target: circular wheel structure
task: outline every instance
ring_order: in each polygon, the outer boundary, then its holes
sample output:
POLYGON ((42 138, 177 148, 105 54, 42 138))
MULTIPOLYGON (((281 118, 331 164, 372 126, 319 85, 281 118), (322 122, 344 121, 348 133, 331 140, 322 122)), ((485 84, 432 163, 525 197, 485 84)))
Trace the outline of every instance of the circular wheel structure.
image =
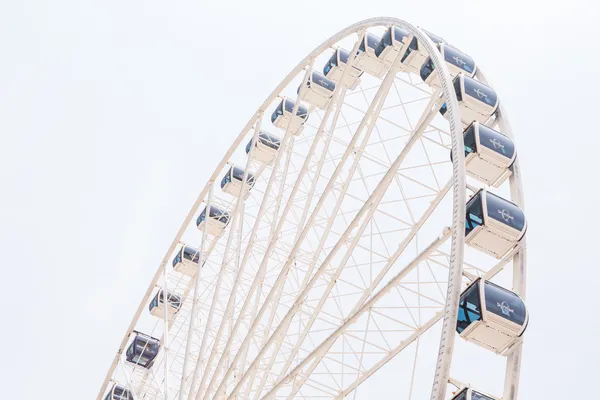
POLYGON ((525 222, 519 168, 510 127, 500 101, 473 60, 452 44, 397 18, 378 18, 361 21, 332 36, 299 63, 256 111, 211 175, 160 264, 116 354, 96 399, 199 399, 350 398, 395 397, 411 399, 513 399, 517 397, 523 333, 529 319, 522 299, 525 294, 525 222))

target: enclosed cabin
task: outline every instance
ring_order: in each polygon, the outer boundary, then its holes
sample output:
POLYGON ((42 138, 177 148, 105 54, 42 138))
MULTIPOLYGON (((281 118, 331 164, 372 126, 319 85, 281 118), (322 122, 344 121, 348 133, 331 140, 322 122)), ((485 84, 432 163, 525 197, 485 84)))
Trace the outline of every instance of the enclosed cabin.
POLYGON ((255 179, 253 173, 249 172, 245 174, 244 168, 233 165, 223 177, 221 183, 221 187, 224 192, 237 197, 241 192, 242 197, 246 198, 255 183, 255 179), (246 175, 246 178, 244 182, 244 175, 246 175))
POLYGON ((503 257, 517 246, 525 234, 527 226, 524 213, 517 205, 494 194, 482 188, 469 201, 466 206, 465 235, 465 243, 499 259, 503 257))
MULTIPOLYGON (((496 113, 499 103, 496 92, 488 86, 472 78, 470 78, 461 73, 454 78, 453 85, 457 98, 459 104, 461 117, 464 127, 467 127, 471 122, 476 121, 484 124, 496 113)), ((444 103, 440 110, 441 115, 445 115, 447 111, 446 103, 444 103)))
MULTIPOLYGON (((472 58, 447 44, 442 42, 437 45, 438 50, 445 62, 450 75, 453 79, 461 73, 469 77, 474 77, 476 70, 476 64, 472 58)), ((441 84, 438 73, 431 58, 428 57, 421 68, 420 73, 421 79, 429 86, 436 89, 441 89, 441 84)))
MULTIPOLYGON (((425 62, 429 57, 429 54, 422 43, 421 43, 414 38, 409 47, 409 51, 403 55, 402 62, 405 66, 405 68, 408 72, 412 72, 419 75, 422 67, 425 62)), ((429 38, 436 46, 443 42, 443 39, 423 29, 421 29, 429 38)))
POLYGON ((104 400, 134 400, 133 393, 125 387, 119 384, 114 384, 107 394, 104 400))
POLYGON ((360 69, 371 75, 379 78, 383 77, 389 68, 389 64, 378 58, 375 52, 381 39, 377 36, 368 32, 360 39, 360 45, 356 56, 355 65, 360 69))
POLYGON ((174 269, 178 272, 191 277, 195 275, 199 267, 200 251, 197 249, 189 246, 183 245, 174 257, 172 262, 174 269))
POLYGON ((284 130, 288 129, 289 124, 289 131, 294 135, 299 135, 302 131, 304 125, 308 118, 308 110, 304 105, 300 104, 299 105, 295 116, 292 115, 295 106, 295 102, 287 98, 284 98, 272 114, 271 118, 271 122, 277 127, 284 130))
POLYGON ((360 77, 363 75, 364 71, 357 67, 356 63, 347 71, 345 77, 344 74, 349 58, 349 52, 342 48, 338 48, 331 57, 326 65, 324 66, 323 71, 324 76, 337 84, 341 84, 351 90, 354 90, 360 82, 360 77))
POLYGON ((297 92, 300 100, 304 101, 318 108, 326 108, 333 95, 336 85, 333 81, 328 79, 321 73, 317 71, 311 71, 305 84, 304 90, 302 90, 302 83, 298 88, 297 92))
MULTIPOLYGON (((375 51, 376 56, 385 63, 391 66, 399 54, 409 38, 409 32, 396 26, 391 26, 385 33, 379 43, 375 51)), ((413 53, 418 49, 417 39, 413 37, 405 52, 402 55, 401 61, 403 64, 412 57, 413 53)))
MULTIPOLYGON (((152 300, 149 305, 149 310, 152 315, 159 318, 164 318, 165 312, 165 308, 163 290, 159 290, 152 300)), ((169 319, 173 317, 180 309, 182 304, 181 297, 173 293, 167 292, 168 316, 169 319)))
POLYGON ((158 355, 160 344, 159 340, 150 336, 140 333, 136 333, 136 336, 129 346, 126 352, 126 360, 129 362, 148 369, 151 368, 157 355, 158 355))
POLYGON ((474 121, 464 132, 465 165, 467 174, 490 186, 499 187, 512 173, 511 169, 516 157, 516 150, 514 142, 509 138, 501 133, 478 122, 474 121))
MULTIPOLYGON (((206 206, 198 217, 196 222, 197 228, 203 232, 206 225, 206 230, 208 234, 216 236, 220 236, 225 228, 229 224, 230 216, 229 212, 216 206, 211 204, 210 209, 208 220, 206 215, 207 213, 207 208, 206 206)), ((235 194, 237 195, 237 191, 235 194)))
POLYGON ((522 299, 516 294, 497 285, 479 278, 472 283, 461 295, 459 303, 457 326, 457 332, 466 340, 499 354, 505 355, 509 354, 516 344, 519 343, 528 323, 528 312, 522 299))
POLYGON ((246 147, 246 153, 249 155, 254 142, 254 149, 252 153, 253 158, 264 164, 270 164, 275 159, 277 152, 281 146, 281 139, 277 136, 266 132, 260 131, 255 141, 252 137, 246 147))
POLYGON ((481 392, 475 390, 471 388, 464 388, 451 398, 451 400, 500 400, 500 399, 481 392))

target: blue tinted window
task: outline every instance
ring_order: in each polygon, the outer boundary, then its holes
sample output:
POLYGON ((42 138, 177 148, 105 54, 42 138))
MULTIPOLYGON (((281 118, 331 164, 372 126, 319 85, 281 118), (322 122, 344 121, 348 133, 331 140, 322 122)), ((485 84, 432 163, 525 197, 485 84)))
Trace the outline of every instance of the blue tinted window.
MULTIPOLYGON (((370 48, 374 50, 376 49, 380 41, 380 38, 373 34, 367 32, 366 35, 366 45, 370 48)), ((365 42, 364 37, 358 50, 365 52, 365 42)))
POLYGON ((472 197, 469 201, 466 206, 465 234, 466 237, 473 229, 483 224, 483 210, 482 205, 481 192, 472 197))
POLYGON ((349 56, 349 52, 346 50, 342 48, 341 48, 337 50, 339 53, 339 58, 340 62, 345 64, 348 62, 349 56))
POLYGON ((423 81, 425 81, 431 74, 434 70, 435 68, 433 62, 430 58, 427 58, 427 59, 421 68, 420 72, 420 76, 423 81))
POLYGON ((474 124, 471 124, 464 133, 464 140, 465 156, 476 151, 475 129, 475 128, 474 124))
POLYGON ((506 136, 484 125, 480 125, 479 130, 479 136, 480 144, 510 159, 514 156, 515 148, 514 143, 506 136))
POLYGON ((488 217, 492 218, 519 231, 523 230, 525 223, 525 217, 523 212, 514 204, 488 191, 486 196, 487 210, 488 217))
POLYGON ((279 137, 265 132, 260 132, 259 135, 259 141, 267 146, 276 150, 280 148, 281 141, 279 137))
POLYGON ((444 57, 446 62, 451 64, 467 72, 471 75, 473 74, 475 67, 475 63, 470 57, 463 53, 449 46, 444 46, 444 57))
POLYGON ((196 249, 191 247, 185 246, 183 249, 183 258, 190 261, 197 263, 199 262, 199 250, 196 249))
POLYGON ((457 332, 462 333, 469 325, 482 319, 481 314, 481 304, 479 294, 479 281, 465 291, 461 296, 459 304, 457 327, 457 332))
MULTIPOLYGON (((304 119, 306 119, 308 112, 308 110, 304 105, 300 104, 297 111, 296 115, 304 119)), ((290 113, 292 113, 295 105, 295 102, 291 100, 287 99, 286 98, 285 105, 285 110, 290 113)))
POLYGON ((464 76, 464 90, 465 94, 470 96, 492 107, 496 106, 497 102, 497 96, 495 92, 489 87, 471 78, 464 76))
MULTIPOLYGON (((239 181, 242 181, 244 174, 244 169, 240 167, 234 166, 232 169, 232 173, 231 173, 233 178, 239 181)), ((252 184, 254 180, 253 174, 249 172, 248 173, 246 178, 246 182, 250 184, 252 184)), ((214 210, 211 210, 211 216, 213 215, 212 212, 214 210)))
POLYGON ((392 44, 392 37, 391 39, 392 31, 393 27, 390 27, 385 33, 383 37, 377 46, 375 50, 375 54, 378 58, 384 49, 392 44))
POLYGON ((460 392, 457 396, 456 396, 451 400, 465 400, 467 399, 467 395, 468 389, 464 389, 464 390, 460 392))
POLYGON ((316 71, 313 71, 312 74, 311 78, 312 82, 330 91, 334 91, 335 89, 335 83, 332 81, 328 79, 322 74, 316 71))
POLYGON ((486 307, 487 311, 491 312, 519 325, 523 325, 525 323, 526 315, 526 310, 525 305, 521 299, 515 294, 505 289, 490 282, 486 282, 484 286, 486 307))
POLYGON ((472 391, 471 398, 471 400, 495 400, 491 397, 487 396, 475 391, 472 391))

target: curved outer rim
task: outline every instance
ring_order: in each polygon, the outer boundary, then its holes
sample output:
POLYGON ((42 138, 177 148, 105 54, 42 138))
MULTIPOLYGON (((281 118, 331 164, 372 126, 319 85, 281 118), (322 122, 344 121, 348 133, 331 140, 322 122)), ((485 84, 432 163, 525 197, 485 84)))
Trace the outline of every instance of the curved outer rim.
MULTIPOLYGON (((427 51, 439 73, 439 78, 447 105, 452 145, 453 173, 453 213, 451 255, 448 283, 447 300, 445 305, 443 327, 431 400, 444 400, 448 380, 455 335, 456 320, 461 284, 464 247, 464 229, 466 190, 462 127, 457 99, 452 87, 452 81, 447 68, 429 37, 418 28, 403 20, 391 17, 377 17, 361 21, 347 27, 325 41, 302 60, 282 81, 271 93, 249 120, 219 163, 200 193, 184 220, 161 262, 121 342, 96 398, 101 400, 111 379, 120 357, 136 324, 161 276, 163 271, 193 217, 197 212, 210 188, 218 178, 219 174, 252 127, 256 118, 260 116, 296 75, 306 67, 315 58, 344 37, 373 26, 396 25, 407 30, 417 38, 427 51)), ((505 399, 516 399, 522 345, 508 358, 505 385, 505 399)), ((515 257, 514 267, 515 273, 514 290, 523 297, 525 292, 525 242, 515 257)), ((512 199, 522 207, 522 188, 517 158, 510 181, 512 199)), ((499 110, 500 129, 512 139, 512 132, 508 123, 505 119, 506 115, 501 104, 499 110)), ((483 83, 487 83, 478 66, 476 75, 483 83)))

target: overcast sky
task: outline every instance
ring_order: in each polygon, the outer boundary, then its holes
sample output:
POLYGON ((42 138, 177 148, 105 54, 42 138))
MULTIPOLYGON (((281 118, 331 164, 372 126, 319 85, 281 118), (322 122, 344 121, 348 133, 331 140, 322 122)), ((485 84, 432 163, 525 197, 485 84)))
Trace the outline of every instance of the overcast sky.
POLYGON ((94 397, 125 330, 163 254, 205 180, 256 108, 297 62, 329 36, 352 23, 373 16, 399 17, 447 38, 476 59, 505 104, 515 133, 524 176, 529 246, 528 301, 531 317, 523 361, 521 399, 593 398, 600 368, 600 346, 598 249, 600 220, 597 211, 600 134, 598 126, 598 6, 593 0, 548 1, 520 0, 391 1, 307 0, 300 2, 270 1, 145 1, 5 0, 0 3, 0 245, 3 255, 1 282, 6 306, 0 327, 2 399, 58 399, 66 391, 84 400, 94 397))

